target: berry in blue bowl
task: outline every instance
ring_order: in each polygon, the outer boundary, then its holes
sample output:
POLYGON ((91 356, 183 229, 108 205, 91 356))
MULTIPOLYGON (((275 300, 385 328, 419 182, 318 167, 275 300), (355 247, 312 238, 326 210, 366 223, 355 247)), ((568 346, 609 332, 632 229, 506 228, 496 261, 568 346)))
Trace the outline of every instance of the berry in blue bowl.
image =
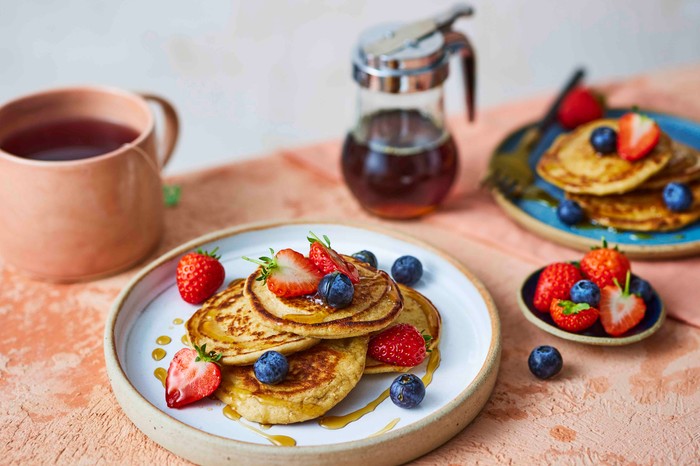
POLYGON ((398 258, 394 263, 391 269, 391 274, 396 282, 409 286, 413 285, 419 281, 423 273, 422 263, 416 258, 410 255, 406 255, 398 258))
POLYGON ((402 374, 393 381, 390 387, 390 397, 393 403, 399 407, 408 409, 413 408, 420 404, 424 398, 425 394, 425 387, 423 381, 418 377, 413 374, 402 374))
POLYGON ((651 302, 653 295, 653 290, 649 282, 640 278, 636 277, 631 279, 629 288, 629 292, 636 295, 640 297, 647 303, 651 302))
POLYGON ((592 307, 597 308, 599 304, 601 295, 600 289, 596 284, 589 280, 580 280, 572 286, 570 293, 570 299, 575 303, 587 303, 592 307))

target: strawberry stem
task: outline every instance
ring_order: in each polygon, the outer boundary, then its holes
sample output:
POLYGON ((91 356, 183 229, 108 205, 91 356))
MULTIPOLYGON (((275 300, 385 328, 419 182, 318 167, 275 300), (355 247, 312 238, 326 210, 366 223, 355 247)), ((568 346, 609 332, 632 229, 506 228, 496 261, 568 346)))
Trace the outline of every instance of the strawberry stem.
POLYGON ((198 254, 211 257, 217 260, 221 259, 221 255, 217 255, 216 253, 219 249, 218 245, 215 249, 210 252, 206 250, 201 250, 203 249, 199 248, 196 250, 197 254, 198 254))
POLYGON ((213 350, 208 352, 206 350, 206 343, 200 347, 194 345, 195 350, 196 350, 198 354, 194 361, 198 361, 211 362, 220 365, 220 362, 219 362, 223 355, 221 353, 217 353, 213 350))
POLYGON ((314 242, 318 242, 328 248, 331 248, 331 243, 329 238, 327 235, 323 235, 323 240, 324 238, 325 242, 320 239, 316 234, 311 231, 309 231, 309 236, 307 236, 307 239, 312 245, 314 242))
POLYGON ((574 315, 586 310, 590 309, 592 307, 587 303, 575 303, 571 301, 567 300, 561 300, 557 305, 563 308, 562 314, 567 315, 574 315))
POLYGON ((253 263, 261 266, 261 272, 260 276, 255 281, 261 281, 265 284, 272 270, 273 270, 279 267, 275 257, 275 253, 273 249, 269 248, 270 253, 272 257, 262 256, 257 259, 253 259, 242 255, 242 259, 253 263))
POLYGON ((631 273, 628 269, 626 276, 624 289, 617 280, 617 278, 613 278, 613 281, 618 288, 622 291, 622 296, 626 296, 625 297, 630 295, 629 290, 630 283, 631 277, 631 273))

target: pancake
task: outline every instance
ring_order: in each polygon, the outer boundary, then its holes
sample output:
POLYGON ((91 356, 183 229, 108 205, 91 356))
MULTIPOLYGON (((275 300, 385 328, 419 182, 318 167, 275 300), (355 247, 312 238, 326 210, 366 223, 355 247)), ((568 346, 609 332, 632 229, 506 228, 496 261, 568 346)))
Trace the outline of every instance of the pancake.
POLYGON ((536 168, 538 173, 543 179, 568 192, 572 193, 598 195, 620 194, 634 190, 645 181, 666 167, 673 155, 670 138, 662 132, 655 148, 642 159, 632 162, 624 160, 615 154, 598 155, 588 140, 594 129, 601 126, 608 126, 618 131, 618 121, 614 119, 601 119, 581 126, 570 133, 559 136, 539 160, 536 168))
POLYGON ((260 268, 247 278, 245 288, 245 295, 248 299, 252 310, 257 313, 261 322, 280 331, 290 332, 308 337, 326 339, 344 338, 368 334, 385 328, 393 322, 403 307, 403 299, 396 283, 383 271, 377 270, 358 260, 343 256, 357 267, 360 275, 360 282, 356 284, 353 301, 348 307, 336 310, 324 304, 317 296, 305 296, 290 298, 282 298, 273 294, 262 281, 256 280, 260 272, 260 268))
POLYGON ((570 194, 566 196, 580 204, 589 219, 601 225, 621 230, 644 231, 671 231, 679 229, 700 219, 700 182, 689 184, 695 200, 689 211, 683 212, 673 212, 667 209, 663 201, 661 190, 651 191, 637 191, 622 195, 602 197, 570 194))
MULTIPOLYGON (((437 348, 440 339, 441 325, 441 317, 437 309, 430 300, 417 291, 409 287, 399 284, 399 288, 404 299, 404 307, 403 309, 393 324, 402 323, 407 323, 416 327, 419 331, 432 337, 427 346, 428 351, 437 348)), ((408 372, 413 367, 397 366, 378 361, 368 356, 365 365, 364 374, 373 374, 391 372, 408 372)))
POLYGON ((637 188, 639 189, 652 190, 663 189, 665 185, 671 182, 675 182, 688 183, 700 179, 700 151, 689 146, 676 141, 672 141, 673 156, 667 166, 660 172, 650 178, 637 188))
POLYGON ((186 323, 189 341, 199 346, 206 344, 207 351, 212 350, 223 355, 221 363, 227 365, 253 364, 265 351, 274 350, 286 355, 306 349, 318 343, 317 339, 303 337, 292 333, 277 331, 261 324, 257 314, 252 312, 243 294, 245 280, 239 279, 233 281, 227 288, 206 301, 202 306, 186 323))
POLYGON ((258 381, 255 377, 252 366, 230 366, 222 368, 222 378, 220 387, 215 393, 216 397, 230 406, 246 420, 267 424, 289 424, 316 418, 324 414, 344 398, 355 386, 361 378, 364 366, 368 340, 367 336, 336 340, 325 340, 308 350, 294 354, 288 358, 290 368, 286 380, 276 385, 267 385, 258 381))

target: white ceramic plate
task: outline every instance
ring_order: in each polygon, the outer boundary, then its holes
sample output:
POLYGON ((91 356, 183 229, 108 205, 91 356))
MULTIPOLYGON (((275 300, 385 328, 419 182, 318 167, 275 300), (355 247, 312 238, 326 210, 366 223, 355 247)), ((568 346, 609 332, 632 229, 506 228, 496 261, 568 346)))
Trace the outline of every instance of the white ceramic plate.
MULTIPOLYGON (((108 373, 117 399, 125 412, 144 433, 176 454, 199 463, 223 463, 320 464, 330 461, 341 464, 370 461, 374 464, 405 462, 435 448, 456 434, 476 416, 487 400, 495 382, 500 355, 500 328, 496 309, 487 291, 473 275, 447 255, 403 234, 349 225, 317 223, 288 223, 249 226, 214 233, 188 243, 166 254, 148 266, 127 285, 114 304, 106 326, 105 351, 108 373), (330 236, 334 250, 348 254, 367 248, 377 255, 380 269, 390 270, 393 261, 401 255, 409 254, 421 259, 425 275, 415 287, 434 302, 443 317, 443 333, 440 345, 441 360, 423 402, 415 409, 403 410, 386 399, 372 412, 341 429, 331 430, 321 427, 317 421, 265 429, 255 423, 229 420, 222 412, 224 405, 217 400, 206 399, 183 409, 171 409, 166 406, 163 386, 153 373, 158 368, 167 369, 172 356, 184 345, 181 340, 186 328, 177 319, 185 321, 198 309, 180 299, 175 280, 175 270, 180 256, 199 247, 210 250, 218 246, 226 272, 226 282, 249 275, 255 267, 240 256, 258 257, 268 252, 268 248, 280 249, 290 247, 304 253, 308 252, 308 231, 330 236), (294 448, 275 446, 262 434, 287 436, 297 441, 294 448), (156 361, 151 354, 158 347, 168 352, 162 360, 156 361), (160 345, 155 342, 161 336, 171 337, 170 344, 160 345), (396 420, 396 425, 387 430, 387 425, 396 420)), ((389 387, 396 374, 364 376, 351 394, 327 415, 343 415, 365 406, 389 387)), ((412 371, 421 377, 427 371, 424 363, 412 371)))

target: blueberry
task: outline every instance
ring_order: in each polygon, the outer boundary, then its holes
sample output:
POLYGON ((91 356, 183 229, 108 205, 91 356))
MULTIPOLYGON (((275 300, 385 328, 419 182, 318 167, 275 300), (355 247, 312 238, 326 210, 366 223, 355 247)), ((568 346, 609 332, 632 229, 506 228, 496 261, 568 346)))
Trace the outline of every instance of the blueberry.
POLYGON ((402 374, 393 381, 390 388, 390 398, 394 404, 402 408, 413 408, 421 403, 425 395, 425 387, 423 381, 418 377, 413 374, 402 374))
POLYGON ((423 272, 423 268, 421 263, 417 258, 407 255, 398 258, 394 263, 391 269, 391 274, 396 282, 406 285, 412 285, 418 282, 422 276, 423 272))
POLYGON ((572 200, 566 199, 561 201, 556 210, 558 218, 565 224, 570 225, 574 225, 580 223, 584 218, 584 214, 583 210, 579 204, 572 200))
POLYGON ((693 195, 691 190, 687 184, 675 182, 671 182, 664 187, 663 194, 663 200, 668 209, 675 212, 682 212, 688 210, 691 206, 693 202, 693 195))
POLYGON ((275 351, 267 351, 257 359, 253 367, 256 378, 262 383, 271 385, 276 384, 282 381, 286 378, 289 369, 289 365, 286 357, 280 353, 275 351))
POLYGON ((600 289, 596 284, 589 280, 580 280, 572 286, 570 293, 570 299, 575 303, 587 303, 592 307, 598 308, 601 296, 600 289))
POLYGON ((354 296, 354 286, 348 276, 337 271, 324 276, 321 280, 318 286, 318 292, 320 297, 330 306, 337 309, 346 307, 351 303, 354 296))
POLYGON ((531 372, 537 377, 544 380, 553 377, 561 371, 563 364, 562 356, 556 348, 549 346, 539 346, 532 350, 528 359, 528 365, 531 372))
POLYGON ((653 292, 651 285, 648 281, 636 277, 631 279, 629 290, 630 293, 636 295, 640 297, 647 303, 652 300, 653 292))
POLYGON ((606 126, 602 126, 595 129, 592 133, 589 140, 594 149, 601 154, 610 154, 615 152, 617 148, 617 134, 615 130, 606 126))
POLYGON ((377 257, 370 251, 366 250, 362 250, 351 255, 355 258, 366 263, 372 267, 376 269, 378 265, 377 257))

